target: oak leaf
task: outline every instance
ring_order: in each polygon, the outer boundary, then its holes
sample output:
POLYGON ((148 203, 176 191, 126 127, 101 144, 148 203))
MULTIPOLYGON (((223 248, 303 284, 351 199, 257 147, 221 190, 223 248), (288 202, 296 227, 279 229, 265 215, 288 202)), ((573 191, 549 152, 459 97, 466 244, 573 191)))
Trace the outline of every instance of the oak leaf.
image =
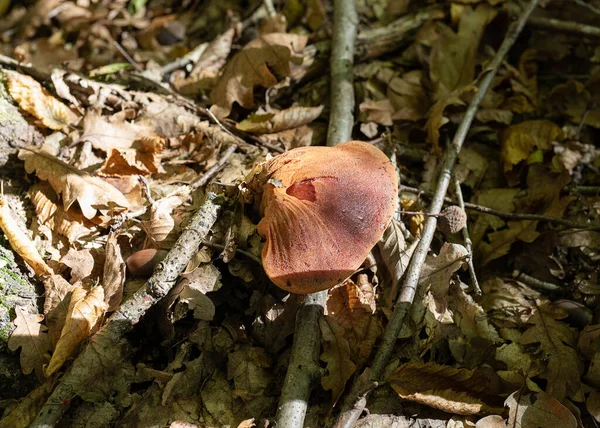
POLYGON ((323 342, 323 351, 320 358, 327 363, 327 374, 321 378, 321 384, 324 389, 332 391, 332 402, 336 402, 344 390, 347 381, 357 369, 357 367, 350 358, 351 352, 349 344, 344 335, 344 328, 339 325, 334 319, 329 316, 324 316, 319 319, 319 324, 323 342))
POLYGON ((105 250, 106 258, 103 271, 102 286, 104 289, 104 300, 107 305, 107 311, 111 312, 117 309, 121 302, 123 295, 123 287, 125 282, 126 270, 126 265, 121 253, 120 245, 117 240, 118 236, 115 232, 111 231, 108 235, 105 250))
POLYGON ((6 77, 7 84, 7 88, 12 98, 18 103, 20 108, 37 118, 43 126, 55 130, 60 130, 74 124, 78 121, 78 117, 71 109, 48 93, 37 81, 30 77, 16 72, 3 70, 6 77))
POLYGON ((39 323, 45 318, 40 314, 30 314, 22 306, 15 306, 16 317, 14 321, 16 328, 12 333, 8 341, 8 347, 11 351, 15 351, 21 346, 20 362, 22 370, 24 374, 28 374, 35 370, 38 375, 42 374, 42 366, 47 360, 51 349, 50 342, 46 327, 39 323))
POLYGON ((549 394, 542 392, 523 394, 521 390, 513 393, 506 399, 505 406, 509 407, 508 427, 549 427, 576 428, 578 425, 576 417, 572 414, 570 410, 549 394))
POLYGON ((100 178, 92 176, 87 172, 79 170, 72 166, 45 152, 26 149, 22 149, 19 153, 19 158, 25 161, 25 168, 28 173, 35 171, 38 177, 49 182, 58 195, 62 196, 64 209, 68 210, 77 201, 85 218, 90 219, 96 215, 98 210, 107 211, 112 208, 128 208, 130 204, 121 192, 100 178))
POLYGON ((80 343, 87 338, 92 330, 101 320, 106 310, 106 305, 104 302, 104 292, 102 287, 94 287, 88 293, 82 288, 76 288, 73 290, 65 324, 61 332, 61 336, 57 343, 50 362, 44 366, 44 373, 47 378, 59 370, 67 359, 71 357, 80 343))
POLYGON ((219 117, 228 117, 234 102, 245 108, 251 108, 254 104, 254 98, 253 91, 255 87, 260 86, 268 88, 277 84, 281 78, 288 76, 291 72, 290 62, 298 64, 302 62, 302 58, 296 54, 303 50, 308 40, 307 36, 301 35, 281 33, 271 33, 259 37, 249 43, 229 61, 215 88, 211 91, 212 110, 219 117))
POLYGON ((529 321, 532 326, 524 332, 519 341, 523 345, 539 343, 540 361, 546 365, 546 372, 539 375, 548 381, 546 392, 558 400, 562 400, 567 397, 579 402, 583 401, 584 397, 580 378, 584 370, 583 364, 579 357, 577 350, 577 330, 558 320, 565 318, 567 314, 547 304, 538 308, 529 321))

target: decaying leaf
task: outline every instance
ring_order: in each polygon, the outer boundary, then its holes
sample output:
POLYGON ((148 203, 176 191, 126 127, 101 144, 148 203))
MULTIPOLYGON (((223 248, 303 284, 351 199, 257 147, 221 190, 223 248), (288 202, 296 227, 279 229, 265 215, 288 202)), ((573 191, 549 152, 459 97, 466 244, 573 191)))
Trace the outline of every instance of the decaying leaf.
POLYGON ((528 322, 534 325, 523 333, 519 341, 523 345, 539 343, 539 351, 541 355, 541 360, 546 364, 546 370, 540 376, 546 378, 548 382, 546 392, 558 400, 569 397, 578 402, 584 401, 583 391, 580 378, 583 373, 583 365, 577 353, 577 331, 559 320, 566 317, 566 313, 549 305, 544 305, 535 312, 528 322))
POLYGON ((353 374, 357 368, 350 358, 351 350, 348 342, 344 336, 344 329, 331 317, 326 316, 319 319, 319 324, 321 332, 323 344, 323 352, 320 359, 327 363, 327 374, 321 378, 321 384, 325 390, 332 390, 332 402, 335 403, 342 393, 348 380, 353 374))
POLYGON ((4 199, 0 199, 0 226, 11 246, 32 268, 37 275, 49 275, 53 273, 52 269, 48 266, 39 253, 33 242, 32 242, 27 233, 20 229, 13 217, 10 208, 4 199))
POLYGON ((40 410, 53 390, 54 382, 49 380, 31 391, 27 396, 20 399, 18 404, 12 409, 7 416, 6 412, 0 421, 0 428, 27 428, 31 426, 36 419, 40 410))
POLYGON ((263 348, 246 346, 242 346, 229 357, 227 369, 228 373, 228 378, 233 379, 235 386, 235 393, 245 400, 249 400, 255 397, 263 394, 272 378, 272 373, 268 370, 271 366, 271 361, 263 348))
POLYGON ((493 392, 492 385, 494 381, 493 371, 479 369, 470 370, 440 365, 433 363, 406 363, 397 368, 388 378, 392 386, 401 398, 421 403, 449 413, 467 415, 493 411, 494 407, 483 401, 486 396, 488 400, 493 392))
POLYGON ((104 302, 104 292, 102 287, 94 287, 88 293, 82 288, 76 288, 73 290, 68 310, 66 322, 62 330, 60 339, 57 343, 50 362, 44 366, 44 373, 47 378, 59 370, 67 359, 71 357, 79 344, 86 338, 87 338, 92 330, 102 318, 106 310, 106 305, 104 302))
POLYGON ((102 286, 104 290, 104 300, 107 305, 107 312, 111 312, 117 309, 121 302, 123 295, 123 287, 125 282, 126 270, 126 265, 121 253, 120 245, 117 241, 118 235, 114 232, 110 232, 107 240, 105 249, 106 259, 104 265, 104 269, 102 281, 102 286))
POLYGON ((562 130, 555 124, 547 120, 534 120, 523 122, 506 128, 502 136, 502 156, 504 160, 504 170, 507 171, 520 162, 527 159, 535 149, 544 150, 549 150, 552 146, 552 142, 562 138, 562 130))
POLYGON ((419 283, 424 287, 429 288, 436 299, 446 296, 452 275, 465 264, 468 251, 462 245, 456 244, 445 243, 436 257, 428 256, 420 275, 419 283))
POLYGON ((570 411, 555 398, 548 394, 543 392, 531 393, 525 394, 520 391, 516 391, 507 398, 505 405, 509 407, 509 415, 508 426, 519 426, 523 427, 536 426, 540 426, 574 428, 578 427, 577 419, 570 411))
POLYGON ((275 133, 296 128, 309 123, 319 117, 323 109, 323 106, 316 107, 292 107, 275 113, 253 114, 235 126, 239 129, 243 131, 262 134, 263 133, 275 133))
POLYGON ((45 152, 26 149, 22 149, 19 153, 19 158, 25 161, 25 168, 28 173, 35 172, 40 179, 48 181, 56 192, 62 197, 65 210, 69 210, 76 200, 85 218, 90 219, 94 217, 98 210, 107 212, 111 209, 121 209, 129 207, 129 203, 121 192, 100 178, 92 176, 85 171, 81 171, 45 152))
POLYGON ((42 371, 42 367, 48 359, 49 353, 51 349, 46 327, 40 324, 45 317, 40 314, 30 314, 22 306, 15 306, 16 317, 14 321, 16 328, 11 335, 8 341, 8 347, 11 351, 15 351, 21 346, 20 362, 24 374, 28 374, 35 370, 36 374, 41 375, 42 371))
POLYGON ((78 121, 78 116, 69 108, 64 104, 53 97, 33 78, 13 71, 3 70, 3 72, 6 77, 8 91, 21 108, 38 119, 43 126, 55 130, 60 130, 74 124, 78 121))
POLYGON ((271 33, 259 37, 248 44, 229 61, 216 86, 211 93, 211 98, 213 104, 212 110, 219 118, 228 116, 234 102, 245 108, 251 108, 254 104, 253 90, 257 86, 268 88, 277 84, 280 79, 290 74, 290 62, 299 63, 303 60, 297 54, 303 50, 308 40, 306 36, 302 35, 279 33, 271 33))

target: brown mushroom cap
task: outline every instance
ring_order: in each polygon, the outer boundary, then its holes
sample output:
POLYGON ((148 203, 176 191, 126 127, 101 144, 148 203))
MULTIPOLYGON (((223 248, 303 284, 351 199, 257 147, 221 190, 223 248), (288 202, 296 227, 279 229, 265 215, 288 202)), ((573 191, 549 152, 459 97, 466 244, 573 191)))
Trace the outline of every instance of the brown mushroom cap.
POLYGON ((266 172, 272 178, 265 184, 260 208, 264 215, 258 226, 258 233, 267 239, 262 254, 263 267, 270 279, 282 289, 299 294, 311 293, 329 288, 343 281, 359 267, 382 235, 392 217, 395 208, 398 190, 398 182, 395 169, 385 154, 371 144, 356 141, 352 141, 333 147, 305 147, 292 150, 269 161, 266 166, 266 172))

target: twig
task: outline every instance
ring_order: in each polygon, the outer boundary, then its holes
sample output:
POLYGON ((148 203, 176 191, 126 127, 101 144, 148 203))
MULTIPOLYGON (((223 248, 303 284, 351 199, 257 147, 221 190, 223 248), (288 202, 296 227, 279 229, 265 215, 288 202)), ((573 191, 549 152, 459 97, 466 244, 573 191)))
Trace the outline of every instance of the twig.
POLYGON ((560 290, 560 286, 552 283, 540 280, 529 275, 523 272, 518 272, 514 277, 515 279, 524 283, 534 288, 539 290, 548 291, 552 292, 560 290))
MULTIPOLYGON (((469 257, 467 261, 468 269, 473 289, 476 295, 481 295, 482 293, 476 274, 473 261, 473 253, 472 244, 469 233, 468 228, 468 221, 462 231, 465 247, 468 251, 469 257)), ((457 196, 459 207, 465 212, 465 205, 459 180, 455 180, 455 192, 457 196)))
POLYGON ((569 21, 562 21, 554 18, 532 17, 527 24, 538 28, 574 34, 596 38, 600 36, 600 27, 593 26, 569 21))
MULTIPOLYGON (((437 221, 436 217, 430 216, 425 223, 421 238, 408 266, 400 295, 395 305, 393 314, 384 332, 382 340, 370 369, 366 369, 353 385, 351 397, 358 397, 358 391, 364 388, 360 386, 382 377, 393 350, 405 317, 415 296, 421 270, 433 238, 437 221)), ((512 23, 502 44, 487 69, 483 70, 478 89, 467 109, 452 141, 445 154, 443 165, 429 212, 435 214, 440 213, 451 178, 453 168, 479 106, 498 71, 506 55, 522 30, 529 16, 537 5, 539 0, 531 0, 517 21, 512 23)), ((336 423, 336 427, 352 427, 362 412, 363 408, 353 406, 350 402, 350 407, 343 410, 336 423)))
MULTIPOLYGON (((255 262, 259 264, 261 264, 262 260, 249 252, 238 248, 235 249, 236 253, 242 255, 255 262)), ((226 247, 225 245, 211 242, 206 240, 205 240, 201 243, 204 245, 221 251, 225 249, 226 247)))
POLYGON ((334 5, 333 31, 330 64, 330 119, 327 138, 327 146, 333 146, 351 140, 354 117, 354 109, 355 103, 353 85, 353 71, 354 51, 358 22, 355 1, 335 0, 334 5))
POLYGON ((140 66, 125 50, 116 40, 113 40, 113 44, 115 47, 121 54, 139 73, 143 73, 144 71, 140 66))
MULTIPOLYGON (((515 213, 506 212, 471 203, 464 203, 465 209, 492 215, 501 218, 509 220, 525 220, 540 221, 564 226, 572 228, 591 230, 600 228, 600 226, 595 226, 564 219, 535 214, 515 213)), ((401 185, 399 190, 417 194, 421 194, 429 198, 432 198, 432 193, 418 189, 413 187, 401 185)), ((447 197, 443 199, 445 203, 453 204, 457 204, 459 202, 447 197)))
MULTIPOLYGON (((311 388, 320 372, 320 368, 318 360, 321 340, 319 318, 323 315, 327 300, 328 292, 327 290, 307 295, 296 317, 294 341, 291 352, 290 361, 283 385, 276 417, 276 426, 288 428, 303 428, 311 388)), ((347 141, 351 138, 354 116, 353 64, 354 46, 358 21, 355 1, 335 0, 334 9, 333 45, 337 47, 332 50, 331 63, 331 86, 330 101, 331 109, 327 142, 329 147, 347 141), (344 79, 343 86, 335 81, 344 79), (336 90, 346 92, 342 97, 336 90)))
POLYGON ((231 144, 216 163, 208 169, 204 175, 192 182, 190 186, 192 190, 202 187, 207 184, 209 180, 223 168, 231 156, 237 149, 237 145, 231 144))
POLYGON ((96 379, 109 376, 110 368, 118 366, 114 361, 103 361, 108 358, 113 358, 123 346, 123 338, 149 309, 169 292, 193 255, 216 221, 223 203, 215 194, 209 193, 204 203, 194 215, 173 247, 162 262, 157 265, 153 274, 146 284, 119 308, 93 337, 65 374, 40 411, 36 420, 31 426, 38 428, 54 427, 69 407, 67 403, 76 395, 73 389, 73 383, 93 385, 96 379), (100 348, 107 350, 103 353, 98 352, 100 348))
POLYGON ((582 7, 586 8, 592 12, 596 14, 600 15, 600 9, 599 9, 583 0, 573 0, 576 4, 582 7))

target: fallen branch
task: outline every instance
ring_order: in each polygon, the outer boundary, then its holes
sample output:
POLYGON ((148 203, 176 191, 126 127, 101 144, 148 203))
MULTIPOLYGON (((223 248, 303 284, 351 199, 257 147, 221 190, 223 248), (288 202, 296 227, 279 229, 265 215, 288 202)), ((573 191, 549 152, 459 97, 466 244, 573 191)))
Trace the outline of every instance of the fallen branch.
MULTIPOLYGON (((320 375, 319 356, 321 340, 319 321, 324 312, 328 294, 326 290, 307 295, 296 317, 294 340, 290 359, 279 402, 276 418, 276 426, 288 428, 303 428, 311 388, 320 375)), ((334 5, 333 47, 331 58, 330 115, 327 145, 333 146, 351 139, 354 122, 353 56, 358 20, 355 1, 335 0, 334 5)))
MULTIPOLYGON (((391 356, 406 315, 415 296, 421 270, 433 238, 438 218, 429 215, 425 223, 421 238, 410 261, 399 297, 395 305, 394 312, 384 332, 382 340, 371 366, 365 369, 354 383, 349 397, 353 401, 347 402, 336 423, 335 427, 352 427, 364 410, 364 406, 355 406, 360 391, 373 382, 381 379, 385 368, 391 356)), ((518 37, 531 13, 537 5, 539 0, 531 0, 517 21, 510 26, 503 42, 491 63, 481 74, 478 90, 468 107, 454 137, 445 154, 440 175, 430 208, 430 213, 439 214, 443 206, 445 196, 451 180, 453 168, 479 106, 498 71, 506 55, 518 37)), ((361 400, 363 404, 367 401, 361 400)))
POLYGON ((532 17, 527 24, 531 26, 542 29, 556 31, 589 37, 600 38, 600 28, 593 26, 570 21, 562 21, 554 18, 532 17))
POLYGON ((95 334, 61 379, 59 383, 42 408, 32 426, 38 428, 54 427, 69 407, 68 403, 75 396, 72 383, 87 383, 93 386, 95 379, 108 375, 106 371, 115 365, 113 359, 105 360, 107 356, 113 356, 113 352, 99 353, 98 348, 118 350, 122 348, 123 338, 149 309, 169 292, 206 236, 217 219, 223 203, 214 193, 208 193, 205 201, 193 217, 163 261, 157 265, 153 274, 143 287, 134 294, 129 300, 125 301, 100 330, 95 334))

